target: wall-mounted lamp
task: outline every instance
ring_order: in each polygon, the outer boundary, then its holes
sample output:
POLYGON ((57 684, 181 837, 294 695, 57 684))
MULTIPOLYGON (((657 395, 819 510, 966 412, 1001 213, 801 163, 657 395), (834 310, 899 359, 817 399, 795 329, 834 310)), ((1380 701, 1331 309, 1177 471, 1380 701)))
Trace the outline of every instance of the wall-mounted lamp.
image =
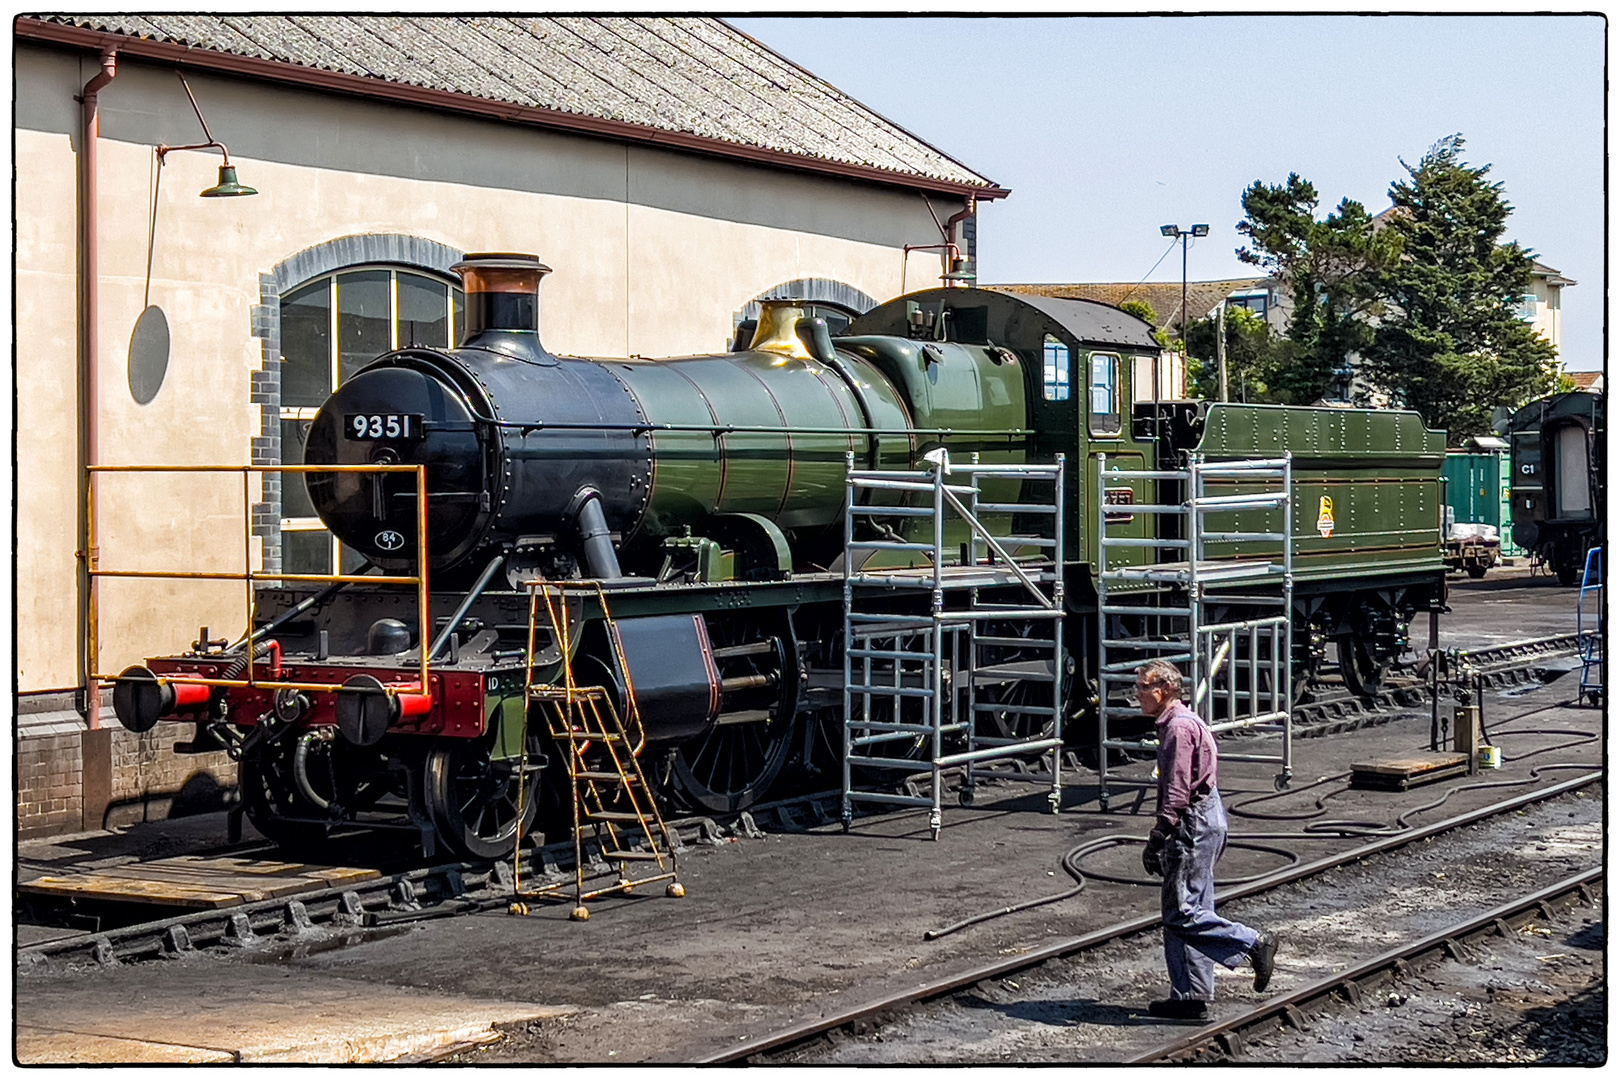
POLYGON ((179 77, 208 140, 204 143, 179 146, 160 145, 156 148, 160 168, 168 153, 173 151, 218 148, 223 155, 223 162, 219 169, 219 179, 217 184, 200 192, 199 197, 210 198, 257 195, 257 190, 239 183, 234 165, 230 163, 226 146, 214 139, 192 91, 183 74, 177 71, 179 77))

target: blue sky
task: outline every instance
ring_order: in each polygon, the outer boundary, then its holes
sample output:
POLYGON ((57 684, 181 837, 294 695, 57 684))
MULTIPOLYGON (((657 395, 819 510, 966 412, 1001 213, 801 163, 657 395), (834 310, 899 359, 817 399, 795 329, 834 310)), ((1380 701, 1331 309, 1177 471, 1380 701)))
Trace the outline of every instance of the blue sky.
POLYGON ((1236 257, 1241 191, 1256 179, 1280 184, 1292 170, 1315 183, 1325 212, 1347 195, 1376 213, 1388 206, 1387 188, 1438 139, 1461 131, 1470 164, 1489 164, 1514 208, 1506 234, 1579 284, 1564 291, 1564 360, 1572 370, 1602 366, 1605 205, 1603 188, 1604 21, 1598 16, 1136 16, 1115 18, 732 18, 727 21, 1014 193, 980 209, 980 277, 987 282, 1180 280, 1180 251, 1166 255, 1160 224, 1210 223, 1211 235, 1190 248, 1187 273, 1193 281, 1251 274, 1236 257))

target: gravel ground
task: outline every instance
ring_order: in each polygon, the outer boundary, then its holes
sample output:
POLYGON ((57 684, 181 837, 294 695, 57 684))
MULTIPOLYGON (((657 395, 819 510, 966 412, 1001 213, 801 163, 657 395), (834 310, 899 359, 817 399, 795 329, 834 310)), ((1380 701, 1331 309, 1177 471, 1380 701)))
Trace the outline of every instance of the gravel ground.
POLYGON ((1343 1003, 1309 1018, 1303 1031, 1277 1030, 1250 1038, 1240 1060, 1265 1063, 1379 1064, 1396 1060, 1411 1064, 1499 1064, 1600 1065, 1606 1062, 1605 923, 1599 910, 1578 907, 1564 911, 1549 925, 1531 924, 1510 940, 1490 935, 1465 948, 1466 962, 1452 961, 1425 968, 1365 995, 1359 1008, 1343 1003))
MULTIPOLYGON (((1282 939, 1272 991, 1288 991, 1490 908, 1536 886, 1548 885, 1598 863, 1602 852, 1602 800, 1583 791, 1221 907, 1228 917, 1277 931, 1282 939)), ((1171 1038, 1175 1028, 1146 1015, 1146 1001, 1165 995, 1161 938, 1154 932, 964 992, 864 1035, 806 1047, 784 1059, 798 1064, 940 1064, 1119 1061, 1171 1038)), ((1432 990, 1407 990, 1409 1010, 1392 1010, 1387 1038, 1374 1025, 1365 1031, 1355 1015, 1312 1024, 1305 1060, 1398 1063, 1447 1060, 1492 1061, 1540 1060, 1527 1048, 1534 1036, 1481 1036, 1487 1010, 1463 1004, 1471 988, 1452 989, 1453 976, 1432 990), (1431 1038, 1415 1043, 1404 1034, 1407 1015, 1413 1026, 1432 1026, 1431 1038), (1459 1056, 1452 1034, 1463 1023, 1468 1056, 1459 1056)), ((1569 977, 1559 987, 1574 997, 1595 983, 1601 1011, 1602 925, 1591 912, 1575 933, 1584 947, 1563 942, 1553 949, 1539 933, 1499 948, 1506 959, 1478 970, 1476 991, 1501 1029, 1536 1022, 1521 1013, 1553 1003, 1561 990, 1548 981, 1557 971, 1569 977)), ((1258 999, 1246 969, 1217 971, 1216 1019, 1235 1014, 1258 999)), ((1275 1038, 1271 1060, 1298 1060, 1290 1045, 1302 1037, 1288 1032, 1275 1038)), ((1546 1060, 1591 1061, 1590 1056, 1559 1058, 1544 1050, 1546 1060)), ((1377 1007, 1362 1011, 1386 1019, 1377 1007)))

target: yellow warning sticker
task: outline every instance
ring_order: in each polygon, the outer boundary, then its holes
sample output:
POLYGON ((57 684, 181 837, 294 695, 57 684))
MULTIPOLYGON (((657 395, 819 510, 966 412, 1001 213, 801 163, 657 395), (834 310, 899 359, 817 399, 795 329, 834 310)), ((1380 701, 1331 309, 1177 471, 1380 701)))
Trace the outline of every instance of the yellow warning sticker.
POLYGON ((1335 526, 1334 510, 1332 498, 1324 495, 1320 497, 1319 513, 1316 527, 1321 536, 1325 538, 1332 536, 1335 526))

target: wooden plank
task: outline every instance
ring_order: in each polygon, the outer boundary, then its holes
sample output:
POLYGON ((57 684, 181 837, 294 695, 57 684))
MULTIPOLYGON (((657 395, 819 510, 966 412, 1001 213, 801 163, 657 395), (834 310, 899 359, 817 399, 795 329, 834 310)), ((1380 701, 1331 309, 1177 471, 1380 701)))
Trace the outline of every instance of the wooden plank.
POLYGON ((237 857, 179 856, 100 869, 91 873, 45 876, 18 886, 23 891, 59 897, 160 904, 190 908, 214 909, 275 898, 382 877, 379 871, 366 868, 325 866, 237 857))
POLYGON ((18 891, 43 895, 126 902, 142 902, 197 909, 215 909, 242 905, 245 901, 240 893, 175 882, 137 880, 126 878, 86 874, 69 877, 44 877, 20 886, 18 891))
POLYGON ((1407 757, 1386 759, 1373 762, 1352 764, 1352 771, 1394 775, 1420 773, 1439 768, 1461 764, 1466 766, 1468 759, 1467 754, 1443 753, 1407 757))

